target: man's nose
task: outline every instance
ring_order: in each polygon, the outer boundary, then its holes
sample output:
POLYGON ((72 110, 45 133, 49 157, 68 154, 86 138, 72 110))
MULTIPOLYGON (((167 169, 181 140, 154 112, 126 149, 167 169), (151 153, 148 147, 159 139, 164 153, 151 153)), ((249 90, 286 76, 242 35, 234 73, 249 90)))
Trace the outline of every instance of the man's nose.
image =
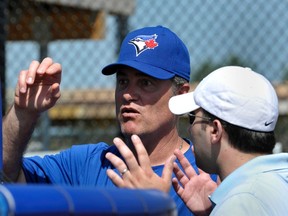
POLYGON ((139 91, 138 91, 136 86, 132 85, 128 85, 123 94, 123 98, 127 101, 134 101, 138 99, 139 97, 139 91))

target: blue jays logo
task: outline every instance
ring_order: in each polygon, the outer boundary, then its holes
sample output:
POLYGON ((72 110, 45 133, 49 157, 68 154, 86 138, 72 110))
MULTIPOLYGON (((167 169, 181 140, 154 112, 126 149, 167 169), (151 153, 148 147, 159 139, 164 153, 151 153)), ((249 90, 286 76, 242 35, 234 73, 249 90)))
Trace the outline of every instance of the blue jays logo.
POLYGON ((158 42, 157 44, 156 40, 158 36, 159 35, 154 34, 152 35, 140 35, 130 40, 129 43, 130 44, 134 46, 136 51, 136 56, 140 55, 140 54, 146 50, 151 49, 153 49, 158 46, 158 42))

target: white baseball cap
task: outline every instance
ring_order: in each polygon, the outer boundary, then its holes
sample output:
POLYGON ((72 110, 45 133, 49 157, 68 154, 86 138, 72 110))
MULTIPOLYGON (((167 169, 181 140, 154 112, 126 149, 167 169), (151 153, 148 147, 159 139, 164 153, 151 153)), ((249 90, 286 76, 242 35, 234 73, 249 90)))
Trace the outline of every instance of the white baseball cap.
POLYGON ((257 131, 266 132, 273 131, 276 125, 278 117, 278 100, 276 92, 270 82, 263 76, 253 71, 249 68, 245 68, 237 66, 225 66, 212 72, 202 80, 196 88, 194 92, 178 95, 171 98, 169 102, 169 108, 173 114, 180 115, 193 111, 201 107, 208 112, 225 121, 237 126, 257 131))

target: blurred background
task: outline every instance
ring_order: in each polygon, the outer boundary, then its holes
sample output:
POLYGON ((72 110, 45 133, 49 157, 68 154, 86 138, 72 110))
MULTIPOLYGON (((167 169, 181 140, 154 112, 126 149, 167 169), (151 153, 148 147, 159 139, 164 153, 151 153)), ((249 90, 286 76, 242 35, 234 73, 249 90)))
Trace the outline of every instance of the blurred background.
MULTIPOLYGON (((112 144, 112 139, 119 134, 119 127, 115 119, 114 102, 114 89, 115 79, 112 75, 107 77, 101 74, 101 69, 105 66, 116 61, 121 41, 129 31, 148 26, 162 25, 168 27, 178 35, 188 47, 191 58, 191 84, 192 90, 201 79, 214 69, 226 65, 237 65, 250 67, 268 78, 275 87, 279 100, 280 116, 276 130, 277 144, 275 152, 288 151, 288 30, 288 0, 241 0, 183 0, 179 1, 151 0, 142 1, 138 0, 1 0, 0 5, 0 57, 2 96, 3 100, 2 109, 4 114, 13 102, 14 90, 20 70, 27 69, 32 60, 41 60, 47 56, 62 64, 63 70, 61 89, 63 93, 56 106, 42 116, 32 137, 28 152, 51 151, 57 151, 75 144, 105 142, 112 144)), ((179 127, 182 135, 187 137, 187 118, 182 116, 179 127)))

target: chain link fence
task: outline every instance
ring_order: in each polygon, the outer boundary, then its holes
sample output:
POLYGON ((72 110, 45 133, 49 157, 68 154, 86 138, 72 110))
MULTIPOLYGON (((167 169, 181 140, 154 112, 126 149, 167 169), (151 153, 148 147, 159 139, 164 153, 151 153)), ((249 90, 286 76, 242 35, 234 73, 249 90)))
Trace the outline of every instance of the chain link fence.
MULTIPOLYGON (((35 59, 39 60, 48 55, 63 66, 63 75, 61 87, 62 96, 57 105, 41 118, 31 140, 30 151, 37 150, 56 150, 65 148, 73 144, 86 143, 95 143, 101 141, 112 143, 112 138, 120 134, 114 111, 114 77, 106 77, 101 74, 101 69, 108 64, 116 61, 120 44, 123 38, 129 31, 146 26, 162 25, 172 29, 186 44, 190 52, 192 69, 191 84, 200 80, 208 73, 218 67, 231 64, 247 66, 264 75, 275 85, 280 101, 279 106, 281 115, 276 129, 277 141, 283 144, 283 151, 288 151, 288 103, 288 46, 286 46, 288 39, 288 1, 272 0, 245 0, 241 1, 235 0, 183 0, 179 1, 151 0, 140 1, 134 0, 5 0, 0 2, 1 12, 1 68, 2 90, 5 95, 4 107, 6 111, 13 101, 13 94, 19 71, 28 68, 31 61, 35 59)), ((182 118, 180 124, 180 130, 183 136, 187 136, 186 132, 187 118, 182 118)))

